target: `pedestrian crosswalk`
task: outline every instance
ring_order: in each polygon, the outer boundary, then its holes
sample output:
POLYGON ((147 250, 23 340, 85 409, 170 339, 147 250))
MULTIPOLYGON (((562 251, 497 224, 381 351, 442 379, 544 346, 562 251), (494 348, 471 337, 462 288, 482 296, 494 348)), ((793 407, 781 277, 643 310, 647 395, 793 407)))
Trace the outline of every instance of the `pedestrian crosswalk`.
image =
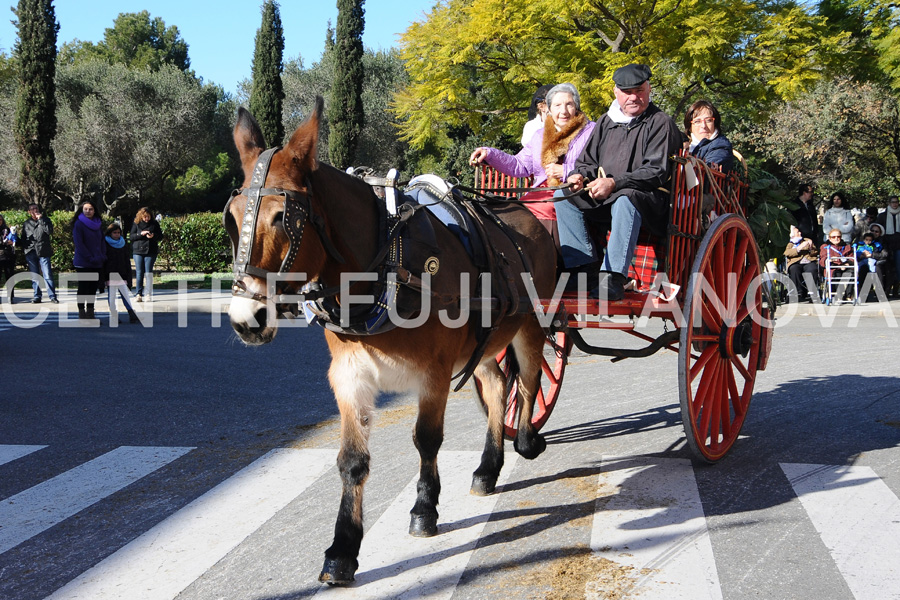
MULTIPOLYGON (((99 553, 104 558, 39 596, 18 595, 9 597, 44 597, 54 600, 92 599, 160 600, 211 597, 246 597, 223 580, 224 589, 192 593, 197 583, 237 552, 253 552, 254 535, 294 503, 321 492, 321 481, 336 479, 337 449, 282 448, 271 450, 110 553, 99 553)), ((587 574, 577 597, 685 600, 728 598, 728 584, 719 577, 715 542, 692 463, 686 459, 619 456, 603 456, 590 482, 594 508, 590 522, 572 524, 572 540, 577 539, 576 526, 584 526, 593 556, 631 575, 614 579, 601 569, 587 574)), ((513 518, 505 496, 520 494, 515 506, 524 511, 541 501, 540 493, 553 493, 553 502, 566 502, 566 489, 547 492, 516 482, 534 464, 508 452, 496 495, 481 498, 467 493, 480 452, 447 450, 440 453, 441 494, 439 534, 431 538, 412 538, 406 532, 416 492, 416 473, 390 483, 393 496, 366 509, 367 530, 361 546, 356 584, 347 588, 319 587, 312 570, 296 596, 350 599, 424 598, 449 600, 455 596, 492 520, 503 505, 501 520, 513 518)), ((834 562, 818 568, 838 571, 855 599, 900 599, 900 500, 878 473, 870 467, 780 463, 788 486, 834 562)), ((37 542, 59 524, 106 499, 115 498, 130 485, 178 461, 190 461, 195 448, 121 446, 0 500, 0 573, 4 572, 2 561, 26 542, 37 542)), ((39 458, 51 445, 0 445, 0 465, 6 474, 14 472, 17 461, 39 458)), ((319 565, 329 539, 300 549, 306 561, 319 565)), ((520 542, 511 538, 502 550, 514 557, 520 542)), ((0 598, 16 584, 0 577, 0 598)), ((33 564, 30 570, 53 569, 55 564, 33 564)), ((301 530, 311 524, 302 518, 294 526, 301 530)), ((784 597, 800 597, 786 590, 784 597)))

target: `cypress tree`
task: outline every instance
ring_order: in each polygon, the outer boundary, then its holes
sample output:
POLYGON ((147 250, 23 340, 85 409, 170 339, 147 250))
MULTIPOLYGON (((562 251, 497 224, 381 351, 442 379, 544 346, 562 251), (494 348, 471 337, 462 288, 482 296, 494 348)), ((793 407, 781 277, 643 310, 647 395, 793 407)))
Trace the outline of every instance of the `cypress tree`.
POLYGON ((364 28, 364 0, 337 0, 338 15, 333 49, 336 53, 335 70, 328 113, 329 128, 329 157, 332 164, 340 169, 351 165, 355 157, 364 122, 364 116, 362 100, 363 72, 363 51, 362 36, 364 28))
POLYGON ((17 18, 18 38, 14 48, 19 64, 14 133, 17 149, 21 158, 21 174, 23 193, 28 202, 43 204, 50 198, 55 171, 55 158, 51 143, 56 134, 57 127, 55 89, 56 42, 59 26, 56 19, 52 0, 19 0, 15 14, 17 18))
POLYGON ((284 137, 284 129, 282 119, 282 105, 284 94, 281 76, 284 45, 284 38, 278 3, 273 0, 266 0, 262 6, 262 24, 256 35, 252 69, 252 87, 249 105, 249 109, 257 121, 269 145, 280 145, 284 137))

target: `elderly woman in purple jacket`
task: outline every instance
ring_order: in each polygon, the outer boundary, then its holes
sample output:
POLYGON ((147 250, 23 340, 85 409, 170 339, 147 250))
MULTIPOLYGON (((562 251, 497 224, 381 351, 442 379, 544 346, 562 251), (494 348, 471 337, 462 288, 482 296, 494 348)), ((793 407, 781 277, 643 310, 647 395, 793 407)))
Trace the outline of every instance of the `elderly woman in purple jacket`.
POLYGON ((77 304, 80 319, 94 319, 94 304, 100 278, 100 274, 106 259, 106 246, 102 229, 102 223, 93 201, 87 200, 78 207, 72 220, 73 239, 75 252, 73 261, 75 269, 81 276, 78 282, 77 295, 77 304))
MULTIPOLYGON (((564 182, 585 145, 595 125, 580 109, 580 96, 576 88, 569 82, 555 85, 545 96, 549 111, 543 127, 536 131, 518 154, 512 155, 492 147, 479 147, 471 155, 469 161, 472 165, 486 164, 507 175, 514 177, 524 177, 533 176, 533 187, 555 187, 564 182)), ((553 189, 529 191, 522 199, 528 201, 526 206, 553 235, 558 246, 558 236, 556 230, 556 212, 552 201, 553 189)))

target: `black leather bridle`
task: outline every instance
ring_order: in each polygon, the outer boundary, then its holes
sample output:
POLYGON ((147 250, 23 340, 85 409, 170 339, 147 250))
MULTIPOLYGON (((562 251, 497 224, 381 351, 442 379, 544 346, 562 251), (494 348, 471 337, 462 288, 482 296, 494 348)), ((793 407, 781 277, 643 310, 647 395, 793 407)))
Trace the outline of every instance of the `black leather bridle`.
POLYGON ((232 200, 239 195, 244 195, 247 200, 241 221, 237 225, 237 243, 232 235, 233 265, 233 275, 232 296, 245 297, 264 302, 268 299, 266 295, 250 292, 244 279, 248 276, 266 280, 272 271, 250 264, 255 237, 260 204, 264 196, 284 196, 283 227, 289 241, 289 248, 276 275, 280 275, 290 271, 298 254, 306 222, 312 222, 326 250, 337 262, 344 263, 344 259, 335 248, 326 232, 324 219, 312 210, 312 189, 307 178, 306 183, 306 192, 281 188, 264 188, 272 157, 281 147, 275 147, 262 152, 258 158, 248 187, 234 190, 225 207, 223 214, 223 224, 227 230, 232 200))

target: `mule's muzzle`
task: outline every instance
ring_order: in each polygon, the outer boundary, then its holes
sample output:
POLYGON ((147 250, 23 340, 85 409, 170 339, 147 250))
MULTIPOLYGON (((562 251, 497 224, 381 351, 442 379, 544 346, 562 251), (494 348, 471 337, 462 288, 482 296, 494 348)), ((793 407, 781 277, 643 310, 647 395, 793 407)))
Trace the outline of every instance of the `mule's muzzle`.
POLYGON ((250 345, 262 345, 271 342, 274 338, 278 328, 269 325, 268 310, 266 304, 254 303, 258 306, 253 310, 244 309, 235 313, 230 313, 231 326, 245 344, 250 345))

